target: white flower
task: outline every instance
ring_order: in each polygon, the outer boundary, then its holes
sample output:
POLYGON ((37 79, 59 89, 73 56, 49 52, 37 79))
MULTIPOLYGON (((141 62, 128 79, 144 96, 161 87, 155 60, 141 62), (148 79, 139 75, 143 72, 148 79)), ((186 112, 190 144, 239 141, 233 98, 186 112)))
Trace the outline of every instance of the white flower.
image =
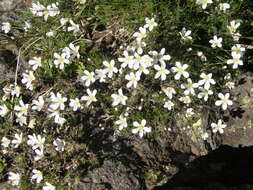
POLYGON ((190 104, 191 102, 191 98, 189 96, 185 96, 180 98, 179 97, 179 101, 180 101, 186 104, 190 104))
POLYGON ((214 39, 212 39, 208 42, 211 43, 211 47, 214 48, 218 47, 221 48, 222 46, 222 38, 220 37, 221 38, 217 38, 216 34, 213 38, 214 39))
POLYGON ((51 95, 49 99, 50 99, 51 103, 49 106, 49 108, 54 109, 52 110, 57 110, 59 108, 60 110, 64 110, 65 106, 64 104, 67 100, 67 98, 66 97, 62 97, 62 96, 59 92, 55 95, 52 91, 51 94, 49 95, 51 95))
POLYGON ((161 66, 157 65, 154 65, 155 70, 157 70, 158 71, 155 76, 154 78, 156 79, 160 77, 161 77, 161 80, 165 80, 166 78, 166 74, 167 76, 170 72, 167 68, 166 70, 166 65, 163 61, 161 64, 161 66))
POLYGON ((38 2, 34 3, 32 3, 32 8, 31 6, 30 10, 32 13, 33 14, 37 16, 43 16, 44 15, 44 11, 46 8, 38 2))
POLYGON ((135 53, 134 56, 135 57, 133 67, 131 68, 132 67, 128 67, 135 70, 138 70, 140 66, 140 64, 141 64, 143 60, 142 56, 141 56, 137 53, 135 53))
POLYGON ((201 80, 197 83, 201 86, 202 85, 204 85, 204 89, 209 89, 211 84, 215 85, 213 84, 217 83, 212 79, 212 73, 209 74, 201 73, 200 77, 203 79, 201 80))
POLYGON ((5 34, 9 33, 9 32, 11 29, 11 24, 8 22, 3 22, 2 25, 1 30, 2 28, 2 32, 3 30, 5 34))
POLYGON ((47 116, 49 116, 49 118, 54 117, 54 121, 55 123, 60 125, 61 127, 66 121, 66 119, 60 116, 60 114, 59 110, 54 110, 50 108, 49 107, 48 111, 53 112, 47 116))
POLYGON ((20 92, 21 88, 19 86, 15 85, 10 85, 10 88, 12 88, 11 93, 12 97, 13 96, 19 97, 20 96, 20 92))
POLYGON ((230 8, 230 4, 226 3, 220 3, 219 6, 219 10, 225 12, 226 12, 226 10, 230 8))
POLYGON ((136 72, 136 76, 137 75, 141 76, 143 72, 145 75, 149 74, 149 70, 146 68, 150 67, 150 65, 147 61, 146 63, 144 56, 142 56, 142 60, 143 60, 140 64, 138 71, 136 72))
POLYGON ((132 45, 127 47, 127 51, 132 51, 133 52, 137 51, 137 52, 140 56, 143 52, 143 49, 141 48, 146 47, 146 43, 142 41, 134 40, 136 41, 134 41, 130 44, 132 45))
POLYGON ((119 89, 118 92, 118 94, 113 94, 110 96, 114 99, 113 100, 112 106, 117 106, 119 104, 126 105, 126 100, 127 102, 128 97, 123 95, 123 93, 122 89, 119 89))
POLYGON ((152 31, 154 27, 158 26, 158 25, 154 20, 154 18, 150 19, 149 18, 145 18, 146 25, 145 23, 144 28, 148 28, 150 32, 151 31, 152 31))
POLYGON ((115 65, 115 61, 113 60, 111 60, 110 63, 106 61, 103 61, 103 65, 105 66, 105 69, 104 69, 107 73, 109 78, 112 78, 113 74, 113 73, 117 73, 118 71, 118 69, 113 65, 115 65))
POLYGON ((207 132, 206 132, 202 134, 201 137, 203 140, 207 140, 209 136, 207 132))
POLYGON ((233 54, 233 52, 234 52, 241 55, 241 57, 242 57, 245 51, 245 46, 244 48, 241 44, 238 44, 234 45, 231 49, 233 54))
POLYGON ((96 79, 95 77, 95 73, 94 72, 90 72, 86 70, 83 71, 84 74, 81 78, 81 80, 85 81, 85 86, 88 86, 86 87, 90 86, 90 84, 94 83, 96 79))
POLYGON ((196 4, 201 5, 203 9, 207 9, 206 8, 208 4, 212 4, 214 2, 211 0, 196 0, 196 4))
POLYGON ((65 64, 69 64, 70 62, 68 58, 67 59, 67 54, 63 53, 60 55, 58 53, 54 53, 54 57, 56 58, 54 61, 54 63, 56 67, 56 68, 60 68, 62 70, 64 68, 65 64))
POLYGON ((14 139, 12 141, 13 146, 14 144, 14 148, 18 148, 18 146, 22 143, 23 137, 23 133, 17 134, 17 132, 14 136, 14 139))
POLYGON ((189 76, 189 73, 185 70, 189 67, 188 66, 187 64, 180 65, 182 64, 180 62, 176 62, 176 67, 172 67, 172 71, 176 73, 175 77, 174 75, 175 80, 179 80, 180 79, 182 75, 186 78, 190 77, 189 76))
POLYGON ((57 139, 53 141, 53 145, 54 145, 56 150, 60 152, 63 152, 64 150, 65 145, 65 141, 58 138, 57 139))
POLYGON ((140 41, 144 38, 146 38, 147 34, 146 28, 140 27, 139 30, 139 32, 135 32, 133 35, 133 37, 135 37, 137 41, 140 41))
POLYGON ((55 186, 54 186, 51 184, 47 182, 46 181, 46 185, 43 186, 43 190, 55 190, 56 189, 55 186))
POLYGON ((230 94, 228 93, 225 94, 225 96, 221 93, 219 93, 218 96, 220 99, 221 100, 217 100, 215 103, 216 106, 222 106, 222 109, 225 110, 227 109, 227 106, 229 106, 233 104, 233 103, 230 99, 229 101, 230 94))
POLYGON ((190 36, 191 34, 191 30, 186 30, 185 26, 180 33, 179 31, 179 35, 180 34, 182 39, 185 40, 192 40, 192 37, 190 36))
POLYGON ((225 86, 229 88, 229 89, 233 89, 235 87, 235 83, 230 81, 229 81, 225 83, 225 86))
POLYGON ((77 111, 78 109, 82 107, 80 102, 79 98, 74 98, 76 99, 70 99, 70 101, 69 106, 72 107, 73 111, 77 111))
POLYGON ((1 105, 0 106, 0 115, 1 117, 5 117, 9 111, 9 110, 5 104, 1 105))
POLYGON ((74 35, 75 34, 81 31, 79 25, 74 23, 72 19, 69 20, 71 21, 69 21, 71 25, 72 26, 70 26, 66 29, 69 31, 73 31, 74 35))
POLYGON ((8 180, 10 181, 13 186, 18 186, 20 181, 21 176, 19 175, 21 174, 10 172, 8 173, 9 177, 8 175, 8 180))
POLYGON ((131 73, 126 75, 125 78, 125 79, 129 81, 127 84, 127 88, 129 88, 133 86, 135 88, 136 88, 139 80, 140 80, 140 76, 136 74, 135 75, 132 71, 131 73))
POLYGON ((45 102, 43 98, 43 96, 39 96, 38 99, 39 100, 32 100, 32 105, 33 103, 32 109, 37 111, 41 111, 43 108, 45 102))
POLYGON ((29 71, 28 73, 23 73, 23 77, 21 81, 24 85, 25 84, 27 89, 32 90, 33 88, 32 82, 35 80, 35 76, 33 75, 33 71, 29 71))
POLYGON ((198 94, 198 98, 201 98, 199 99, 204 98, 204 101, 207 101, 208 100, 208 96, 213 94, 213 91, 209 89, 205 89, 201 87, 199 89, 202 91, 198 94))
POLYGON ((27 117, 22 115, 17 115, 16 122, 19 123, 20 126, 27 125, 27 117))
POLYGON ((41 67, 41 57, 33 57, 32 59, 28 61, 28 64, 32 66, 32 68, 34 71, 39 67, 41 67))
POLYGON ((232 59, 227 60, 227 64, 233 64, 232 68, 235 69, 237 69, 240 64, 242 67, 243 63, 243 61, 239 58, 241 58, 241 54, 235 53, 237 52, 232 52, 232 59))
POLYGON ((87 101, 86 104, 86 106, 89 106, 92 102, 96 102, 97 100, 95 96, 96 96, 97 90, 96 89, 92 91, 89 89, 87 89, 87 92, 88 96, 83 96, 82 95, 81 100, 86 101, 87 101))
POLYGON ((120 114, 119 120, 115 121, 115 124, 119 126, 119 128, 117 129, 122 130, 124 127, 125 129, 128 125, 127 126, 127 122, 126 118, 121 115, 120 114))
POLYGON ((235 20, 232 21, 231 21, 229 26, 227 26, 228 29, 231 34, 232 35, 236 34, 236 31, 240 25, 239 21, 237 24, 235 20))
POLYGON ((41 135, 37 135, 37 137, 34 133, 33 135, 28 135, 27 145, 28 144, 30 146, 32 146, 32 149, 35 150, 39 148, 42 149, 44 148, 45 137, 42 138, 41 135))
POLYGON ((107 71, 104 69, 96 69, 95 71, 96 75, 95 78, 96 80, 99 79, 99 82, 103 82, 107 81, 105 80, 107 77, 107 71))
POLYGON ((213 133, 219 132, 221 134, 225 133, 224 132, 224 130, 222 130, 228 126, 226 124, 222 124, 222 121, 220 120, 219 119, 217 125, 216 123, 212 123, 211 126, 213 130, 212 129, 213 133))
POLYGON ((50 31, 46 33, 46 36, 49 37, 53 37, 55 35, 55 31, 50 31))
POLYGON ((36 180, 36 182, 37 184, 41 182, 43 178, 43 175, 41 171, 34 169, 32 170, 33 176, 32 174, 31 180, 36 180))
POLYGON ((185 84, 181 84, 181 88, 184 89, 186 89, 184 92, 185 95, 189 95, 190 94, 195 95, 195 90, 193 89, 198 87, 198 83, 192 83, 192 80, 188 78, 187 81, 189 83, 185 84))
POLYGON ((176 92, 174 88, 170 87, 165 87, 167 88, 162 88, 162 90, 170 100, 171 98, 172 100, 173 94, 176 94, 176 92))
POLYGON ((169 110, 173 109, 171 108, 174 107, 174 103, 171 101, 169 100, 165 102, 164 107, 165 108, 167 108, 169 110))
POLYGON ((134 61, 134 57, 129 55, 128 51, 125 50, 123 53, 124 57, 118 58, 118 61, 121 62, 122 62, 121 67, 124 68, 128 66, 129 68, 133 68, 134 61))
POLYGON ((23 99, 19 100, 19 105, 15 105, 14 109, 16 112, 16 114, 19 118, 19 116, 23 116, 23 115, 27 116, 28 112, 28 110, 29 104, 23 104, 25 103, 21 100, 23 99))
POLYGON ((37 161, 41 159, 42 159, 43 155, 44 157, 44 153, 43 149, 36 149, 35 151, 36 155, 34 156, 34 160, 37 161))
POLYGON ((155 64, 159 62, 162 64, 165 64, 165 61, 169 61, 171 58, 171 56, 169 55, 164 55, 165 53, 165 48, 162 48, 160 52, 159 53, 156 51, 150 51, 149 54, 153 56, 154 61, 154 65, 155 64))
POLYGON ((65 24, 70 20, 67 18, 61 18, 60 21, 61 26, 67 25, 65 24))
POLYGON ((139 133, 139 136, 142 138, 145 133, 147 133, 151 132, 151 127, 145 127, 146 123, 146 120, 142 120, 141 123, 135 122, 137 121, 133 122, 133 126, 137 128, 132 129, 132 133, 135 134, 139 133))
POLYGON ((11 141, 7 138, 5 137, 3 137, 1 141, 1 146, 5 147, 3 148, 8 148, 9 145, 11 141))
POLYGON ((188 118, 192 117, 194 115, 193 108, 188 108, 186 111, 185 117, 186 116, 188 118))

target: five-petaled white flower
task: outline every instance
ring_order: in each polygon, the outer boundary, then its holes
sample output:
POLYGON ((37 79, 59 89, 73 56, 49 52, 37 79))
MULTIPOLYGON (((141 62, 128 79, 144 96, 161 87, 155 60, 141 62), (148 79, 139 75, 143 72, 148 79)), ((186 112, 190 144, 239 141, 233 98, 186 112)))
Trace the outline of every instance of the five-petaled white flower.
POLYGON ((172 100, 173 94, 176 94, 176 92, 174 88, 172 87, 165 87, 167 88, 162 88, 162 90, 170 100, 171 98, 172 100))
POLYGON ((42 64, 41 63, 41 57, 33 57, 32 59, 28 61, 28 64, 32 66, 32 69, 35 71, 39 66, 40 68, 42 64))
POLYGON ((85 86, 88 86, 86 87, 90 86, 90 84, 94 83, 96 79, 95 77, 95 73, 94 72, 90 72, 86 70, 83 71, 84 74, 81 78, 81 80, 85 81, 85 86))
POLYGON ((87 96, 83 96, 82 95, 81 100, 86 101, 86 106, 89 106, 92 102, 96 102, 97 100, 95 96, 96 96, 97 90, 96 89, 92 91, 90 89, 86 89, 88 90, 86 91, 88 95, 87 96))
POLYGON ((56 68, 60 68, 62 70, 64 68, 65 64, 69 64, 70 62, 68 58, 67 59, 67 55, 66 53, 62 53, 60 56, 58 53, 54 53, 54 57, 56 58, 54 61, 54 63, 56 67, 56 68))
POLYGON ((8 175, 8 180, 10 181, 13 186, 18 186, 20 182, 21 177, 20 174, 11 172, 8 173, 9 177, 8 175))
POLYGON ((32 90, 33 88, 32 82, 35 80, 35 76, 33 75, 33 71, 30 71, 26 73, 23 73, 23 77, 21 81, 24 85, 25 84, 27 89, 32 90))
POLYGON ((219 10, 225 12, 226 12, 226 10, 230 8, 230 4, 226 3, 220 3, 219 6, 219 10))
POLYGON ((144 28, 148 28, 150 32, 151 31, 152 31, 154 27, 156 27, 158 25, 155 21, 154 18, 150 19, 149 18, 145 18, 146 25, 145 23, 144 28))
POLYGON ((32 149, 35 150, 39 148, 42 149, 44 148, 45 137, 41 137, 41 135, 37 135, 37 137, 34 133, 33 135, 28 135, 28 139, 27 144, 30 146, 32 146, 32 149))
POLYGON ((39 96, 38 99, 39 100, 33 100, 32 103, 33 104, 32 109, 37 111, 41 111, 43 108, 45 102, 43 98, 43 96, 39 96))
POLYGON ((19 100, 19 105, 15 105, 14 110, 17 112, 15 113, 19 118, 19 116, 23 116, 23 115, 27 116, 28 112, 28 110, 29 104, 24 104, 23 100, 21 100, 23 99, 19 100))
POLYGON ((75 34, 81 31, 79 25, 74 23, 73 20, 72 21, 70 18, 69 23, 72 25, 68 27, 67 30, 69 31, 73 31, 74 35, 75 34))
POLYGON ((76 99, 70 99, 70 101, 69 106, 72 107, 73 111, 76 111, 80 108, 82 108, 79 98, 74 98, 76 99))
POLYGON ((231 21, 229 26, 227 26, 228 29, 231 34, 233 35, 237 32, 236 31, 240 25, 239 21, 238 23, 234 20, 232 21, 231 21))
POLYGON ((234 103, 229 99, 230 95, 231 94, 227 93, 224 95, 221 93, 219 93, 218 96, 220 99, 221 100, 217 100, 215 103, 216 106, 222 106, 222 109, 224 110, 228 109, 226 108, 234 103))
POLYGON ((225 133, 224 132, 224 128, 228 127, 227 126, 226 124, 222 124, 222 120, 218 120, 218 121, 217 125, 216 123, 212 123, 211 125, 213 133, 219 132, 221 134, 225 133))
POLYGON ((119 120, 115 121, 115 124, 119 126, 119 128, 117 129, 121 130, 127 127, 128 125, 127 126, 127 121, 125 117, 122 116, 124 115, 120 115, 119 120))
POLYGON ((139 123, 136 121, 133 122, 133 126, 137 128, 132 129, 132 133, 135 134, 139 133, 139 136, 142 138, 145 133, 147 133, 151 132, 151 127, 145 127, 146 123, 146 120, 143 119, 141 122, 142 123, 139 123))
POLYGON ((201 98, 199 99, 204 98, 204 101, 207 101, 210 94, 211 96, 213 93, 214 92, 210 89, 205 89, 202 87, 198 88, 202 91, 198 94, 198 98, 201 98))
POLYGON ((103 61, 103 66, 104 64, 105 68, 104 70, 106 71, 109 78, 112 78, 113 74, 113 73, 117 73, 118 71, 118 69, 113 65, 115 65, 115 61, 113 60, 109 61, 111 62, 103 61))
POLYGON ((186 111, 185 116, 188 118, 192 117, 194 114, 193 108, 188 108, 186 111))
POLYGON ((185 84, 181 84, 181 88, 186 90, 184 92, 185 95, 189 95, 190 94, 195 95, 195 90, 193 89, 198 87, 198 83, 192 83, 192 80, 188 78, 187 81, 189 83, 185 84))
POLYGON ((186 30, 185 26, 180 33, 179 31, 179 33, 180 35, 183 40, 192 40, 192 37, 190 36, 192 31, 190 30, 186 30))
POLYGON ((175 77, 174 75, 175 80, 179 80, 180 79, 182 75, 186 78, 190 77, 189 76, 189 73, 185 70, 189 67, 188 66, 187 64, 180 65, 182 64, 180 62, 176 62, 175 67, 172 67, 172 71, 176 73, 175 77))
POLYGON ((169 110, 173 109, 171 108, 174 107, 174 103, 171 101, 169 100, 165 102, 164 107, 165 108, 167 108, 169 110))
POLYGON ((140 80, 140 76, 138 74, 134 74, 132 71, 131 73, 126 75, 125 78, 125 79, 129 81, 127 84, 127 88, 129 88, 133 86, 135 88, 136 88, 139 80, 140 80))
POLYGON ((23 133, 17 134, 17 132, 14 136, 14 139, 12 141, 13 146, 14 144, 14 148, 18 148, 18 146, 22 143, 23 137, 23 133))
POLYGON ((135 37, 137 41, 141 41, 144 37, 145 39, 147 35, 147 31, 146 28, 140 27, 139 30, 139 32, 135 32, 133 35, 133 37, 135 37))
POLYGON ((110 96, 114 99, 113 100, 112 106, 117 106, 119 104, 126 105, 126 100, 127 102, 128 97, 123 95, 123 93, 122 89, 119 89, 118 92, 118 94, 113 94, 110 96))
POLYGON ((213 84, 217 83, 212 79, 212 73, 207 74, 203 73, 201 73, 200 77, 203 79, 198 82, 199 86, 204 85, 204 89, 209 89, 211 84, 215 85, 213 84))
POLYGON ((159 53, 156 51, 150 51, 149 54, 152 55, 154 64, 157 64, 159 61, 161 64, 165 64, 165 61, 169 61, 171 58, 171 56, 169 55, 164 55, 165 53, 165 48, 162 48, 160 52, 159 53))
POLYGON ((241 59, 241 54, 234 52, 232 52, 232 59, 227 60, 227 64, 233 64, 232 68, 235 69, 237 69, 240 64, 242 66, 243 65, 243 61, 241 59))
POLYGON ((53 110, 57 110, 59 108, 60 110, 64 110, 65 106, 65 104, 64 104, 67 100, 67 98, 66 97, 62 97, 62 96, 59 92, 55 95, 52 91, 51 94, 50 98, 49 98, 51 102, 49 106, 49 108, 53 110))
POLYGON ((118 61, 122 63, 121 66, 123 68, 127 67, 128 66, 129 68, 133 68, 134 60, 134 56, 129 55, 128 51, 125 50, 123 53, 124 57, 122 57, 118 58, 118 61))
POLYGON ((222 40, 224 40, 220 37, 219 39, 216 35, 212 38, 214 39, 212 39, 208 42, 210 43, 212 48, 216 48, 217 47, 221 48, 222 46, 222 40))
POLYGON ((60 152, 63 152, 64 151, 65 143, 66 145, 65 141, 58 138, 55 140, 54 139, 53 145, 54 145, 56 150, 60 152))
POLYGON ((212 4, 214 2, 211 0, 196 0, 196 4, 201 5, 203 9, 206 9, 208 4, 212 4))
POLYGON ((33 176, 32 174, 31 180, 36 180, 36 182, 37 184, 41 182, 43 178, 43 175, 41 171, 34 169, 32 170, 33 176))
POLYGON ((161 78, 161 80, 165 80, 166 79, 166 75, 167 75, 171 72, 167 69, 166 68, 166 64, 163 62, 161 62, 161 66, 159 65, 154 65, 155 70, 157 70, 157 72, 155 76, 155 79, 159 78, 160 76, 161 78))

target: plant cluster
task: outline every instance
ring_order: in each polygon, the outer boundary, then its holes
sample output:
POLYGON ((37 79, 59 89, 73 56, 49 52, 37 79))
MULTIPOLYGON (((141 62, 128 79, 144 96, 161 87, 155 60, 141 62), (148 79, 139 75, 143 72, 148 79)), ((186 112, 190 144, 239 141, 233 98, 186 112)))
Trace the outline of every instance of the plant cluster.
MULTIPOLYGON (((156 15, 152 18, 145 17, 145 24, 134 31, 127 42, 122 45, 117 56, 110 57, 106 56, 95 56, 82 51, 85 47, 84 38, 85 26, 79 17, 92 1, 76 1, 77 10, 70 11, 65 14, 61 7, 67 6, 62 2, 51 2, 47 5, 39 2, 32 3, 29 15, 30 21, 26 20, 23 28, 25 37, 33 39, 34 43, 28 42, 30 53, 19 51, 27 60, 27 70, 17 76, 16 81, 11 84, 7 84, 3 89, 3 94, 0 105, 0 113, 3 129, 0 133, 3 158, 18 157, 17 153, 23 155, 27 159, 16 163, 25 163, 24 169, 30 162, 32 167, 27 171, 20 167, 6 169, 10 183, 15 186, 21 186, 31 181, 32 187, 45 190, 53 190, 62 188, 55 181, 60 181, 60 174, 50 174, 45 168, 59 160, 52 157, 58 155, 62 158, 73 141, 74 137, 66 135, 68 131, 73 129, 79 114, 87 114, 93 111, 102 112, 105 117, 98 127, 105 126, 112 128, 116 134, 131 135, 137 135, 141 138, 152 138, 160 132, 166 132, 167 123, 178 115, 185 117, 190 124, 196 122, 195 114, 205 105, 209 106, 213 104, 225 111, 234 103, 229 91, 235 87, 235 80, 239 70, 244 64, 245 45, 240 43, 241 35, 239 31, 242 21, 231 19, 228 11, 233 7, 226 3, 208 0, 187 1, 188 6, 207 17, 214 19, 213 11, 218 18, 215 24, 226 31, 213 30, 208 42, 201 42, 196 35, 198 28, 180 27, 180 31, 176 32, 172 28, 170 32, 174 33, 180 46, 186 47, 184 53, 190 56, 181 58, 173 53, 172 47, 155 47, 154 41, 162 24, 156 15), (41 30, 40 36, 34 39, 33 35, 33 30, 41 30), (32 26, 39 22, 41 28, 36 29, 32 26), (215 56, 219 62, 215 62, 211 56, 215 56), (222 72, 222 75, 216 75, 216 71, 222 72), (46 29, 43 24, 51 27, 46 29), (48 47, 51 51, 45 51, 48 47), (157 128, 160 124, 163 128, 157 128)), ((211 125, 206 128, 202 127, 198 129, 203 140, 207 140, 211 134, 217 133, 222 134, 227 126, 221 118, 211 118, 211 125)), ((6 35, 13 29, 10 23, 4 22, 1 28, 6 35)))

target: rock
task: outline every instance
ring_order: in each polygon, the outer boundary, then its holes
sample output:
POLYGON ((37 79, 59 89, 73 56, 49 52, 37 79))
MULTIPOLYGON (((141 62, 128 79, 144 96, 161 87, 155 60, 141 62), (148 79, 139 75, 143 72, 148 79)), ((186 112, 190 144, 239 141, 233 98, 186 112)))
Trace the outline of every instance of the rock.
POLYGON ((126 166, 120 162, 115 160, 105 160, 102 166, 101 167, 88 172, 88 173, 81 181, 76 184, 75 190, 94 190, 103 189, 103 190, 107 189, 118 190, 118 189, 125 190, 138 190, 142 189, 142 184, 140 184, 140 177, 136 176, 135 175, 132 168, 126 166))
POLYGON ((252 74, 248 74, 242 76, 239 81, 239 85, 232 90, 231 94, 234 99, 234 103, 231 110, 224 115, 224 119, 228 127, 226 129, 224 134, 220 136, 219 142, 223 145, 228 145, 233 147, 246 146, 252 146, 253 144, 253 88, 253 78, 252 74))

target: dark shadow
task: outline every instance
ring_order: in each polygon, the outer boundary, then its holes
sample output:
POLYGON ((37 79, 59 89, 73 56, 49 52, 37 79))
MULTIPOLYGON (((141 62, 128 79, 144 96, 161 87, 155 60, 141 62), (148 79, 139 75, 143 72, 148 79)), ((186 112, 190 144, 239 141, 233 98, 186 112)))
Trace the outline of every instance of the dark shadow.
POLYGON ((223 146, 218 149, 211 152, 207 155, 197 159, 192 162, 178 173, 170 180, 165 184, 161 186, 156 187, 152 190, 175 190, 179 189, 184 190, 188 189, 197 190, 207 190, 211 189, 210 186, 214 190, 232 190, 244 190, 248 189, 249 185, 253 185, 253 161, 253 147, 238 148, 234 148, 229 146, 223 146))

